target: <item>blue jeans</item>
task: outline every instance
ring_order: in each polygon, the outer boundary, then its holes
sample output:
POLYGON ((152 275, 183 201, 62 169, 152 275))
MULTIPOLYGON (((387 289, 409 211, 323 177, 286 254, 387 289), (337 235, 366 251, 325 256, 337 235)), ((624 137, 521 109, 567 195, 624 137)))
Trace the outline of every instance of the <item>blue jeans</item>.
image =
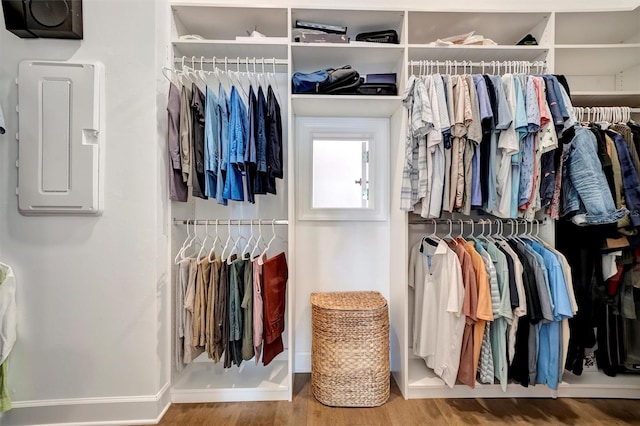
POLYGON ((575 135, 571 142, 564 146, 563 187, 564 202, 562 208, 562 217, 573 212, 578 212, 572 220, 577 224, 600 224, 613 223, 625 216, 629 212, 625 209, 616 210, 614 202, 597 155, 597 142, 594 136, 588 129, 576 126, 575 135))

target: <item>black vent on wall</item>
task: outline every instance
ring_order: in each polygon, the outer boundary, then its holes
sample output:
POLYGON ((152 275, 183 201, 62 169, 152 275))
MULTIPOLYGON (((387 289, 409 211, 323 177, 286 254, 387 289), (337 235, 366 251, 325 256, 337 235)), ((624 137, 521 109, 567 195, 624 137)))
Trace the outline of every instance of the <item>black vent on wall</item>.
POLYGON ((83 39, 82 0, 2 0, 3 10, 6 28, 21 38, 46 38, 83 39))

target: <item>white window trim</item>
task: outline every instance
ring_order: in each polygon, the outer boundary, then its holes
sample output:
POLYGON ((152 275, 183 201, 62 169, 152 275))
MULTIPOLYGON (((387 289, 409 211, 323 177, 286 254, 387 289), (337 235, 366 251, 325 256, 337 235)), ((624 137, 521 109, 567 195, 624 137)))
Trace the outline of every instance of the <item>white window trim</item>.
POLYGON ((386 221, 389 213, 388 193, 389 189, 389 118, 378 118, 296 117, 296 144, 297 159, 296 163, 297 201, 297 220, 356 221, 386 221), (314 136, 318 136, 322 138, 330 137, 365 138, 369 140, 369 202, 370 208, 312 208, 313 172, 312 147, 314 136))

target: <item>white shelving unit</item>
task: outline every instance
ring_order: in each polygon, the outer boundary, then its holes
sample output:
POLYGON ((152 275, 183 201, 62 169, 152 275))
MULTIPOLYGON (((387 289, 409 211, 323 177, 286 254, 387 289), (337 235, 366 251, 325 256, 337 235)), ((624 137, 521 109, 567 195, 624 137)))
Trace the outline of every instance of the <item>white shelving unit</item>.
MULTIPOLYGON (((601 12, 507 12, 493 11, 435 12, 423 10, 385 8, 359 9, 289 7, 217 6, 213 3, 191 3, 174 0, 172 4, 172 49, 175 56, 218 58, 264 57, 288 60, 287 73, 279 68, 281 103, 287 141, 286 157, 295 150, 293 123, 296 117, 308 116, 371 117, 390 117, 391 140, 390 153, 390 262, 392 274, 389 278, 392 373, 405 398, 493 397, 554 397, 544 385, 526 388, 510 384, 505 395, 498 385, 478 385, 475 390, 458 384, 451 390, 419 360, 413 358, 409 346, 409 315, 411 302, 404 265, 408 264, 408 250, 415 237, 410 231, 407 214, 399 210, 398 196, 404 151, 402 95, 408 72, 408 60, 450 60, 487 62, 486 73, 491 71, 490 61, 546 61, 548 71, 567 75, 575 105, 611 105, 640 106, 640 10, 601 12), (361 73, 397 73, 398 96, 292 95, 289 82, 293 71, 307 72, 350 64, 361 73), (401 38, 398 45, 357 43, 341 44, 306 44, 293 41, 291 29, 297 20, 345 25, 352 41, 358 33, 395 28, 401 38), (429 44, 435 40, 472 31, 494 40, 497 46, 457 46, 437 47, 429 44), (256 28, 271 38, 258 42, 234 39, 256 28), (517 42, 529 33, 537 39, 538 46, 516 46, 517 42), (182 40, 180 35, 199 34, 205 40, 182 40)), ((207 360, 195 362, 180 373, 173 373, 172 398, 174 402, 226 401, 291 399, 293 390, 293 337, 295 333, 292 312, 309 307, 288 305, 285 347, 289 349, 267 368, 247 362, 242 369, 225 370, 207 360)), ((579 377, 567 373, 557 393, 558 397, 613 397, 640 398, 640 381, 635 376, 611 378, 599 372, 588 372, 579 377)), ((282 195, 246 213, 266 217, 295 217, 295 182, 288 178, 296 170, 291 157, 285 160, 287 167, 282 195)), ((288 301, 294 300, 294 288, 305 283, 303 273, 297 281, 293 259, 296 255, 294 225, 287 229, 289 266, 288 301)), ((197 200, 194 204, 176 207, 201 217, 214 214, 230 215, 197 200)))
POLYGON ((593 12, 569 12, 555 13, 555 72, 566 75, 571 88, 576 106, 625 106, 636 107, 640 106, 640 8, 631 11, 593 12))

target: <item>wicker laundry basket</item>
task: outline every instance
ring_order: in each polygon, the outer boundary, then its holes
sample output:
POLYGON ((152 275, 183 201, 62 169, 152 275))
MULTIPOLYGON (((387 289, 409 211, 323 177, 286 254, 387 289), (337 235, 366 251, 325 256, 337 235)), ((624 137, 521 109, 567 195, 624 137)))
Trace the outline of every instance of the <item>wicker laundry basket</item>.
POLYGON ((316 399, 325 405, 348 407, 368 407, 379 406, 388 401, 390 390, 389 337, 389 319, 387 301, 379 292, 337 292, 335 293, 311 293, 312 315, 312 369, 311 384, 313 393, 316 399))

